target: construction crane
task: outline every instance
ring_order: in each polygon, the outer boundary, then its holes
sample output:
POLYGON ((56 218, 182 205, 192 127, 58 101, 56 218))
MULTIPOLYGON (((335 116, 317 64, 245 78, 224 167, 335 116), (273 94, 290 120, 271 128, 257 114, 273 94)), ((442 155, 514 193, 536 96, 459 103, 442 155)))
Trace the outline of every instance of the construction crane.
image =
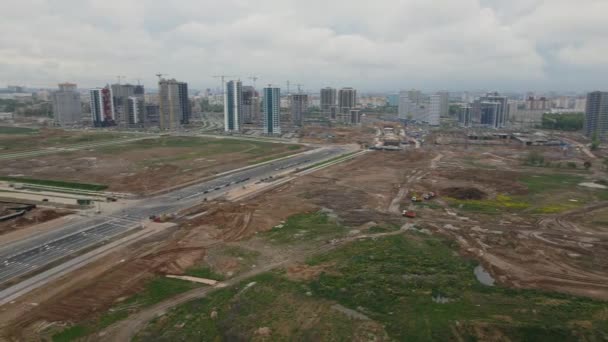
POLYGON ((167 74, 157 73, 156 75, 158 78, 160 84, 160 82, 163 76, 167 76, 167 74))
POLYGON ((125 76, 120 75, 116 76, 117 78, 118 83, 120 86, 122 79, 126 78, 126 76, 125 76))
POLYGON ((224 94, 225 83, 225 79, 231 77, 235 77, 237 76, 225 75, 214 75, 216 76, 211 76, 216 79, 220 79, 221 81, 221 93, 224 94))
POLYGON ((254 76, 256 75, 249 77, 249 79, 253 81, 253 85, 255 89, 256 87, 256 82, 259 78, 259 76, 254 76))
POLYGON ((135 80, 137 81, 137 85, 141 85, 141 78, 136 78, 135 80))
POLYGON ((288 79, 286 83, 287 87, 287 93, 289 96, 290 92, 290 82, 288 79))
POLYGON ((302 84, 296 84, 298 91, 298 93, 302 93, 302 89, 300 88, 304 85, 302 84))

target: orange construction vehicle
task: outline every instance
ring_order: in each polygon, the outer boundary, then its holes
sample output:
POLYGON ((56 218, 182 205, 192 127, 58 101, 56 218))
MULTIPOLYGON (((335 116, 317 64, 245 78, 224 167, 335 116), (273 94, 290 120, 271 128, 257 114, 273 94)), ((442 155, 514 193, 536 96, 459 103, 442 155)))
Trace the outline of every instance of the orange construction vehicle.
POLYGON ((408 210, 404 210, 402 214, 402 216, 409 218, 416 218, 416 213, 413 211, 408 210))

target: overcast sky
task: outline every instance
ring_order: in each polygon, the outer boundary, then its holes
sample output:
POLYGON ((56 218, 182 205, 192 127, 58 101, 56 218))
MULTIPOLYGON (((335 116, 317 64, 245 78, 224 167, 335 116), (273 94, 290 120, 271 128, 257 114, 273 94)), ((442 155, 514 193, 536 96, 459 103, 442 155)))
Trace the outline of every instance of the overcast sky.
POLYGON ((608 0, 332 0, 20 0, 4 2, 1 7, 0 33, 0 82, 33 86, 52 86, 61 81, 77 82, 82 88, 97 86, 116 81, 116 75, 126 75, 126 81, 135 82, 139 77, 148 88, 155 88, 156 73, 160 72, 189 83, 192 88, 217 87, 219 83, 212 75, 224 74, 238 76, 245 82, 251 75, 260 75, 259 85, 271 83, 285 88, 286 79, 312 92, 323 86, 353 86, 365 91, 388 91, 413 88, 428 90, 496 89, 506 91, 608 89, 608 0))

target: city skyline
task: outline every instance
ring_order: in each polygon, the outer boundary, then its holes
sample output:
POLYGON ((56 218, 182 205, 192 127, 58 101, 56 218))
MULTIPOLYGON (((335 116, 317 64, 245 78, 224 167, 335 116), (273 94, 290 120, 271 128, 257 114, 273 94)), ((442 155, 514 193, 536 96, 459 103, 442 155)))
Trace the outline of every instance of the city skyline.
POLYGON ((506 3, 493 0, 378 1, 372 6, 335 1, 330 4, 314 1, 304 4, 295 2, 263 1, 259 3, 228 1, 217 3, 182 1, 179 7, 153 0, 142 3, 133 1, 78 2, 66 1, 59 3, 26 0, 4 6, 5 20, 0 24, 8 34, 0 39, 0 84, 26 84, 35 87, 54 88, 57 83, 68 81, 77 83, 82 88, 93 88, 115 79, 117 75, 128 75, 125 80, 135 84, 138 79, 149 85, 154 83, 156 73, 166 73, 171 78, 187 80, 193 89, 215 88, 220 83, 211 76, 226 73, 246 78, 261 74, 260 81, 283 86, 288 78, 303 83, 310 89, 348 84, 362 91, 391 91, 416 87, 426 91, 444 89, 455 91, 474 89, 498 90, 502 92, 524 89, 537 91, 568 90, 583 92, 604 88, 608 62, 605 57, 608 47, 605 43, 608 27, 602 14, 608 12, 608 2, 595 0, 569 1, 513 1, 506 3), (284 28, 273 36, 265 34, 279 25, 284 28), (40 30, 39 27, 56 27, 56 30, 40 30), (275 63, 264 63, 272 57, 275 63))

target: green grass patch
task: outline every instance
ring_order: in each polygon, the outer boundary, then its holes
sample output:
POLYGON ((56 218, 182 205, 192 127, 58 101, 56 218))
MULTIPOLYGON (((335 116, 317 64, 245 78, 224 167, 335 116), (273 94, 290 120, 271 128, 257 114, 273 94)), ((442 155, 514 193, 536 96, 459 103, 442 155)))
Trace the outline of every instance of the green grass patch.
POLYGON ((520 178, 519 181, 525 185, 532 194, 537 194, 545 192, 567 188, 573 188, 586 179, 582 176, 556 173, 557 174, 528 175, 520 178))
POLYGON ((346 233, 346 228, 329 219, 327 215, 317 211, 316 213, 302 214, 291 216, 281 228, 275 227, 269 231, 260 235, 273 242, 283 244, 289 244, 306 241, 318 240, 324 240, 340 236, 346 233))
POLYGON ((549 338, 564 341, 599 341, 608 337, 608 324, 603 317, 608 313, 608 306, 605 302, 533 290, 519 290, 482 286, 474 277, 473 270, 475 263, 457 256, 454 251, 457 245, 442 239, 414 233, 373 239, 360 240, 328 253, 311 258, 307 263, 312 266, 330 265, 328 270, 312 280, 290 281, 280 272, 271 272, 251 278, 236 286, 219 290, 202 299, 192 301, 179 306, 149 324, 135 339, 140 341, 211 340, 255 339, 255 331, 261 327, 268 327, 272 333, 271 340, 287 341, 294 340, 329 340, 342 341, 378 339, 384 332, 364 330, 368 322, 350 318, 330 308, 333 302, 357 311, 371 319, 389 335, 386 340, 409 341, 441 341, 486 339, 490 336, 502 336, 515 341, 534 341, 549 338), (448 303, 438 303, 432 299, 440 296, 448 299, 448 303), (592 327, 588 328, 575 324, 583 321, 592 327))
POLYGON ((53 180, 35 179, 16 177, 0 177, 0 180, 10 182, 48 186, 64 188, 73 189, 95 191, 103 191, 109 187, 105 185, 95 184, 79 183, 53 180))
POLYGON ((508 211, 515 212, 524 210, 529 208, 530 204, 521 200, 517 200, 512 197, 504 195, 498 195, 496 198, 487 200, 462 200, 451 198, 447 198, 447 199, 451 206, 467 211, 494 214, 500 213, 504 211, 508 211))
POLYGON ((434 209, 442 209, 443 207, 443 206, 433 201, 424 201, 422 202, 413 202, 413 203, 416 207, 434 209))
POLYGON ((582 206, 582 204, 581 203, 573 202, 567 202, 569 203, 555 204, 540 207, 534 209, 533 213, 538 214, 554 214, 576 209, 582 206))
POLYGON ((125 304, 131 305, 135 304, 142 307, 150 306, 162 301, 173 296, 190 290, 201 286, 200 284, 181 280, 162 277, 158 277, 149 282, 143 291, 131 297, 125 301, 125 304))
POLYGON ((397 231, 401 228, 400 227, 396 225, 382 225, 380 226, 374 226, 368 229, 370 230, 367 230, 371 233, 385 233, 397 231))
POLYGON ((34 134, 38 133, 38 130, 36 129, 20 127, 19 127, 0 126, 0 134, 14 134, 18 135, 25 134, 34 134))
POLYGON ((52 335, 52 342, 66 342, 73 341, 80 338, 84 337, 90 333, 88 329, 81 325, 75 325, 60 332, 52 335))

